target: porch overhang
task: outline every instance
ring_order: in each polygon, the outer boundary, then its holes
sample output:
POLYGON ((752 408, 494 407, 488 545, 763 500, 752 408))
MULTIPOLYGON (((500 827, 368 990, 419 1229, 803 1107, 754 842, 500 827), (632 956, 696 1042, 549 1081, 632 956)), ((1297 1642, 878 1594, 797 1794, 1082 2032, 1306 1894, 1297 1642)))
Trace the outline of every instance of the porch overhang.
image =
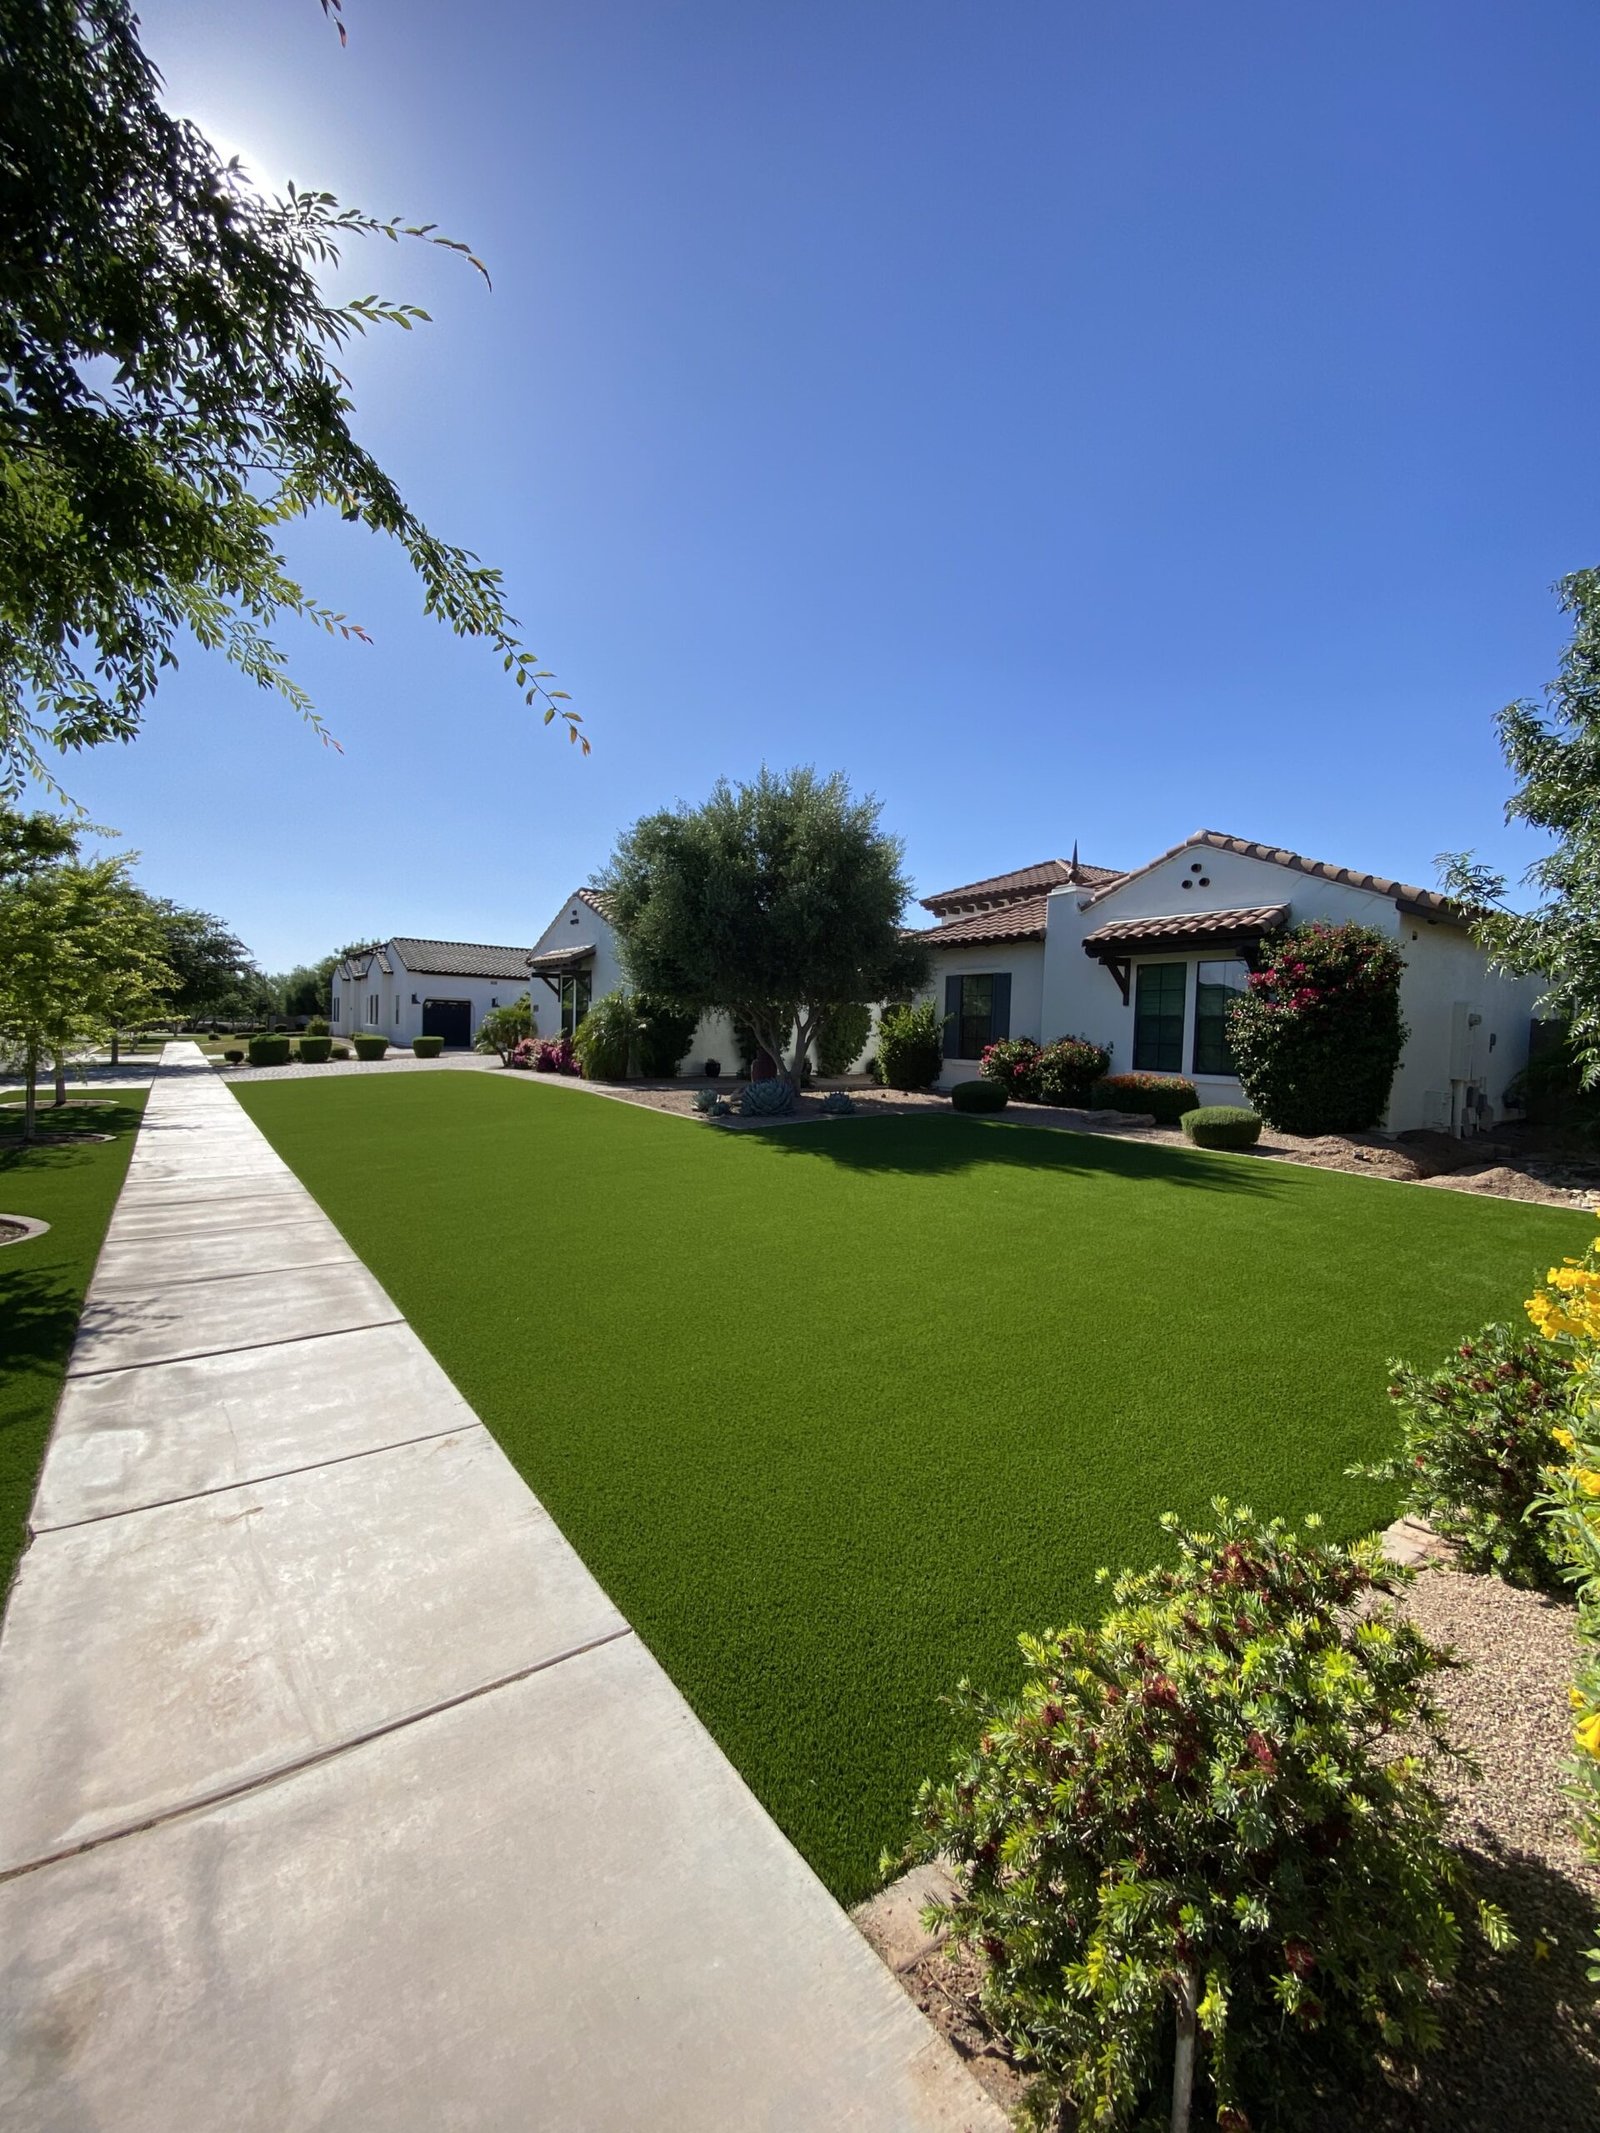
POLYGON ((1204 948, 1254 961, 1264 937, 1282 929, 1289 921, 1289 905, 1171 914, 1109 922, 1086 935, 1082 943, 1085 953, 1108 969, 1118 984, 1125 1005, 1129 1001, 1132 958, 1172 950, 1204 948))
POLYGON ((554 991, 559 991, 560 978, 577 974, 597 953, 595 944, 587 943, 528 956, 527 965, 531 976, 540 978, 554 991))

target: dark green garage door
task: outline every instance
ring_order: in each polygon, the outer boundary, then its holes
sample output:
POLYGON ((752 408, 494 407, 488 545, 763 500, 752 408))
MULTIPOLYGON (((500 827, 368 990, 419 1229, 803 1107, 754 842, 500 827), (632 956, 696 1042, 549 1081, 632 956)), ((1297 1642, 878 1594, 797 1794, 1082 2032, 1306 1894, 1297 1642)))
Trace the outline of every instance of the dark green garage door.
POLYGON ((471 1002, 458 1000, 425 999, 423 1003, 423 1035, 441 1037, 447 1047, 467 1047, 471 1040, 471 1002))

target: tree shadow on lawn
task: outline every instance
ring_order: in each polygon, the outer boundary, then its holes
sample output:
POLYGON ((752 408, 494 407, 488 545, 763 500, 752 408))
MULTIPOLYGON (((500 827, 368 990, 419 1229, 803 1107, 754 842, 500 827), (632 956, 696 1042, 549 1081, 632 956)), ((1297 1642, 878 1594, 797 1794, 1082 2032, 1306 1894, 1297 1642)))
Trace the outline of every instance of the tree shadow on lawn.
POLYGON ((911 1176, 952 1174, 984 1165, 1138 1179, 1156 1179, 1185 1188, 1268 1198, 1282 1197, 1295 1190, 1295 1180, 1278 1175, 1290 1166, 1268 1164, 1242 1156, 1225 1156, 1039 1126, 937 1114, 927 1117, 839 1119, 800 1126, 745 1129, 738 1137, 752 1137, 786 1156, 820 1158, 846 1169, 911 1176))
POLYGON ((81 1301, 69 1270, 53 1266, 34 1271, 8 1263, 12 1254, 27 1250, 25 1245, 8 1247, 0 1257, 0 1351, 7 1374, 25 1372, 37 1365, 64 1365, 80 1316, 81 1301))

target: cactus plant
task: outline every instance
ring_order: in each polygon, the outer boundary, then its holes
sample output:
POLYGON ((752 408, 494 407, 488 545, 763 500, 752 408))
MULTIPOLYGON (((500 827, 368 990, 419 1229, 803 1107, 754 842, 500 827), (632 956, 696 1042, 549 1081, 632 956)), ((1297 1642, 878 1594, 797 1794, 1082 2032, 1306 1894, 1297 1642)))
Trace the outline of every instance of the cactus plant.
POLYGON ((716 1090, 710 1087, 704 1087, 694 1092, 693 1107, 696 1112, 703 1115, 709 1115, 715 1112, 720 1099, 716 1090))
POLYGON ((794 1091, 791 1083, 785 1079, 776 1078, 750 1082, 740 1094, 740 1114, 747 1117, 767 1117, 781 1115, 793 1109, 794 1091))
POLYGON ((855 1114, 857 1107, 849 1094, 841 1089, 828 1093, 823 1099, 820 1106, 821 1113, 826 1116, 847 1116, 855 1114))

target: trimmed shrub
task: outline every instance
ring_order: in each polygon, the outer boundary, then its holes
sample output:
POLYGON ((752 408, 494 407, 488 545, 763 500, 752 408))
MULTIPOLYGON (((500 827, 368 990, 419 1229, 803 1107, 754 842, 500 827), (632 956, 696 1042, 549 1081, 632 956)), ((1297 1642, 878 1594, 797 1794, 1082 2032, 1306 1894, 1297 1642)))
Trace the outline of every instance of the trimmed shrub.
POLYGON ((385 1057, 390 1044, 386 1036, 370 1033, 359 1033, 354 1036, 353 1043, 356 1059, 363 1061, 379 1061, 385 1057))
POLYGON ((787 1079, 782 1077, 748 1083, 740 1093, 739 1107, 740 1115, 748 1117, 766 1117, 783 1115, 793 1109, 795 1097, 792 1085, 787 1079))
POLYGON ((1182 1078, 1139 1073, 1104 1076, 1092 1085, 1088 1095, 1088 1108, 1151 1114, 1160 1124, 1178 1124, 1185 1113, 1199 1107, 1199 1099, 1193 1084, 1182 1078))
POLYGON ((1516 1586, 1551 1587, 1561 1583, 1561 1552, 1548 1528, 1529 1516, 1545 1490, 1545 1469, 1561 1463, 1573 1413, 1572 1380, 1566 1359, 1545 1340, 1493 1323, 1460 1344, 1441 1367, 1428 1373, 1399 1361, 1391 1361, 1388 1394, 1399 1413, 1400 1444, 1393 1456, 1383 1462, 1350 1467, 1352 1476, 1404 1485, 1400 1504, 1456 1545, 1460 1564, 1469 1571, 1497 1573, 1516 1586))
POLYGON ((474 1049, 482 1053, 496 1053, 504 1066, 508 1065, 517 1046, 534 1035, 537 1027, 529 992, 525 991, 510 1002, 490 1009, 481 1019, 474 1041, 474 1049))
POLYGON ((1229 1004, 1226 1035, 1238 1077, 1253 1106, 1277 1129, 1300 1135, 1363 1131, 1381 1122, 1408 1031, 1400 1013, 1399 992, 1404 960, 1394 940, 1364 925, 1313 922, 1289 930, 1263 944, 1261 967, 1249 975, 1248 990, 1229 1004))
POLYGON ((953 1701, 969 1718, 950 1782, 924 1785, 905 1862, 950 1861, 958 1874, 953 1897, 923 1914, 982 1960, 981 2002, 992 2025, 1039 2068, 1035 2123, 1059 2124, 1059 2103, 1070 2096, 1077 2125, 1108 2129, 1161 2122, 1190 2123, 1189 2098, 1174 2076, 1178 2030, 1194 2040, 1194 2125, 1276 2124, 1332 2072, 1385 2068, 1395 2076, 1438 2039, 1437 1989, 1454 1971, 1463 1924, 1474 1916, 1492 1946, 1512 1939, 1502 1913, 1475 1902, 1426 1771, 1447 1749, 1430 1689, 1449 1659, 1375 1596, 1403 1580, 1372 1539, 1347 1548, 1217 1501, 1215 1530, 1189 1533, 1168 1513, 1176 1564, 1118 1577, 1101 1623, 1019 1638, 1026 1675, 1020 1698, 996 1701, 963 1683, 953 1701))
POLYGON ((722 1068, 720 1060, 709 1056, 703 1063, 703 1073, 706 1079, 713 1080, 721 1077, 722 1068))
POLYGON ((637 1072, 638 1049, 645 1025, 637 997, 625 989, 619 988, 593 1001, 571 1040, 584 1078, 619 1083, 637 1072))
POLYGON ((831 1117, 856 1115, 858 1107, 848 1092, 836 1089, 826 1094, 821 1101, 820 1110, 822 1115, 831 1117))
POLYGON ((1083 1038, 1068 1035, 1053 1041, 1040 1051, 1035 1076, 1039 1101, 1046 1104, 1074 1107, 1086 1107, 1090 1088, 1108 1073, 1111 1062, 1110 1050, 1083 1038))
POLYGON ((302 1063, 325 1063, 330 1059, 332 1051, 332 1039, 325 1036, 302 1036, 298 1049, 298 1056, 302 1063))
POLYGON ((1185 1136, 1198 1147, 1212 1150, 1237 1151, 1249 1149, 1258 1143, 1263 1121, 1256 1112, 1238 1106, 1210 1105, 1187 1110, 1182 1114, 1181 1125, 1185 1136))
POLYGON ((249 1062, 252 1067, 280 1066, 289 1063, 291 1049, 291 1040, 287 1034, 264 1034, 249 1038, 247 1047, 249 1062))
POLYGON ((243 1062, 246 1055, 243 1049, 232 1048, 225 1050, 223 1057, 229 1065, 237 1065, 243 1062))
POLYGON ((879 1046, 874 1065, 880 1085, 911 1093, 929 1088, 938 1078, 943 1064, 943 1019, 930 1001, 912 1005, 894 1005, 885 1010, 879 1027, 879 1046))
POLYGON ((841 1076, 849 1072, 865 1046, 871 1031, 871 1007, 863 1003, 843 1003, 826 1007, 812 1039, 817 1073, 824 1078, 841 1076))
POLYGON ((1039 1078, 1041 1047, 1032 1038, 1020 1037, 996 1041, 984 1049, 980 1062, 980 1076, 1000 1087, 1009 1098, 1019 1101, 1040 1101, 1039 1078))
POLYGON ((699 1020, 698 1011, 679 1006, 673 1002, 640 994, 635 997, 643 1025, 638 1041, 639 1070, 645 1078, 674 1078, 693 1040, 699 1020))
POLYGON ((329 1023, 325 1018, 314 1016, 307 1020, 304 1031, 304 1035, 313 1039, 331 1036, 329 1023))
POLYGON ((443 1036, 436 1035, 417 1035, 412 1041, 411 1046, 414 1056, 421 1058, 433 1058, 441 1055, 443 1047, 443 1036))
POLYGON ((1009 1099, 1005 1087, 997 1080, 990 1078, 980 1078, 959 1082, 952 1087, 950 1094, 953 1109, 967 1113, 996 1113, 1006 1108, 1009 1099))
POLYGON ((336 1060, 348 1060, 351 1055, 349 1044, 340 1042, 334 1042, 331 1056, 336 1060))

